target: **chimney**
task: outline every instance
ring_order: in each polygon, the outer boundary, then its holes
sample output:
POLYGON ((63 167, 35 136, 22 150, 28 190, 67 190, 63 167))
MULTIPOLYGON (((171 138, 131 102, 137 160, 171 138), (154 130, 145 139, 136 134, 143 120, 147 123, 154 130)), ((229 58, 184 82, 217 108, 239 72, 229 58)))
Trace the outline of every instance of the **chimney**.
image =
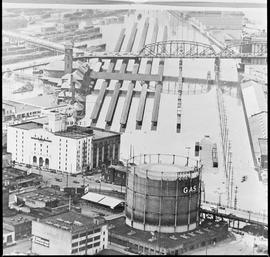
POLYGON ((72 103, 74 103, 75 99, 75 82, 73 80, 73 75, 71 72, 70 77, 70 85, 72 96, 72 103))
POLYGON ((65 61, 64 71, 64 75, 67 74, 73 73, 72 72, 73 55, 73 46, 70 42, 70 44, 66 44, 65 47, 65 56, 64 63, 65 61))

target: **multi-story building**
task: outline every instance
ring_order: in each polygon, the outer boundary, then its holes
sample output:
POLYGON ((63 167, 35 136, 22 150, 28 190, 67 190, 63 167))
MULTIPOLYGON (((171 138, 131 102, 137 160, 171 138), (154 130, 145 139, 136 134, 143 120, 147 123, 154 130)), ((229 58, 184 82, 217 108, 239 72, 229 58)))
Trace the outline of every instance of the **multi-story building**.
POLYGON ((16 214, 18 215, 7 217, 3 217, 3 228, 12 231, 14 231, 15 235, 15 240, 18 240, 23 238, 28 237, 31 235, 32 222, 35 218, 31 216, 19 214, 16 214))
POLYGON ((69 173, 79 173, 86 169, 101 166, 101 164, 113 162, 119 160, 120 134, 118 133, 105 131, 89 127, 87 128, 76 126, 67 127, 66 116, 54 111, 48 113, 48 123, 40 123, 36 121, 31 121, 13 125, 8 127, 7 146, 7 152, 12 153, 12 161, 19 163, 27 164, 69 173))
POLYGON ((41 221, 33 221, 32 228, 32 233, 33 237, 32 244, 32 252, 39 255, 93 255, 106 248, 108 244, 108 229, 104 219, 99 217, 91 218, 75 212, 70 211, 62 214, 40 220, 41 221))
POLYGON ((116 184, 114 185, 126 186, 126 179, 127 169, 125 166, 117 165, 111 165, 104 171, 103 175, 104 179, 106 182, 116 184))

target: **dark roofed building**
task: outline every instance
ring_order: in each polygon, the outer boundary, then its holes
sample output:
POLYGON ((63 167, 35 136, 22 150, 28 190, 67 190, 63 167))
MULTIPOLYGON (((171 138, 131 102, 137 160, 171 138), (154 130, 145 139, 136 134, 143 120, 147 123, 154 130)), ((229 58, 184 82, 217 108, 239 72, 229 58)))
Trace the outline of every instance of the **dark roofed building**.
POLYGON ((120 156, 120 133, 109 131, 107 131, 103 129, 93 128, 94 133, 93 140, 92 166, 93 168, 100 167, 103 165, 108 166, 108 165, 118 163, 120 156))
POLYGON ((117 165, 110 165, 103 173, 103 177, 105 181, 105 182, 109 183, 113 183, 113 184, 122 186, 126 186, 126 181, 127 169, 125 166, 117 165))

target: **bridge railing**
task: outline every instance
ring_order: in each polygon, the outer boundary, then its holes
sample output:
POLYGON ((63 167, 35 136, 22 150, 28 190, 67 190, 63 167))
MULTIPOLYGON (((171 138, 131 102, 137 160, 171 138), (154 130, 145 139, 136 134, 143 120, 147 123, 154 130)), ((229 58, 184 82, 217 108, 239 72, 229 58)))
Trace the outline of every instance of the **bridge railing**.
POLYGON ((221 207, 228 208, 226 209, 234 210, 246 213, 251 213, 249 214, 257 215, 263 217, 267 217, 268 215, 266 213, 256 212, 249 210, 238 208, 235 209, 230 207, 231 206, 225 205, 219 205, 218 203, 214 202, 206 201, 202 201, 202 203, 204 203, 214 205, 218 207, 220 206, 221 207))

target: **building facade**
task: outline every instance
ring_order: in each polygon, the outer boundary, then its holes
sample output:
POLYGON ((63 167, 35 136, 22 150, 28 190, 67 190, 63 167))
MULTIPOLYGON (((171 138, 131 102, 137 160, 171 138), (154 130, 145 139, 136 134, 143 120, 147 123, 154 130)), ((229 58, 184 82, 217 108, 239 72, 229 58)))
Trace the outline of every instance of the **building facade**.
POLYGON ((31 121, 13 125, 8 127, 7 140, 7 152, 12 153, 12 161, 35 166, 42 168, 55 170, 68 173, 79 173, 89 168, 97 167, 104 163, 106 164, 115 161, 119 159, 120 138, 120 133, 109 132, 102 130, 73 126, 67 127, 66 116, 54 111, 47 114, 48 118, 48 122, 42 124, 36 121, 31 121))
POLYGON ((8 229, 6 230, 14 231, 15 236, 15 240, 17 240, 31 236, 32 222, 34 219, 33 217, 20 214, 17 214, 17 215, 9 217, 3 217, 3 228, 8 229))
POLYGON ((94 168, 101 167, 103 163, 106 167, 107 166, 111 164, 118 163, 120 156, 120 134, 116 132, 110 132, 100 129, 95 129, 95 133, 94 133, 92 150, 93 152, 92 163, 92 167, 94 168))
POLYGON ((11 246, 11 245, 15 244, 15 232, 11 230, 3 228, 3 247, 11 246))
POLYGON ((38 221, 33 221, 32 232, 33 237, 32 244, 32 252, 39 255, 91 255, 96 254, 100 251, 107 248, 108 242, 108 229, 103 219, 99 218, 91 218, 71 211, 63 214, 58 215, 38 221))
POLYGON ((126 186, 126 177, 127 171, 126 167, 118 165, 111 165, 104 171, 103 175, 103 179, 104 177, 105 182, 109 183, 113 183, 113 184, 122 186, 126 186))

